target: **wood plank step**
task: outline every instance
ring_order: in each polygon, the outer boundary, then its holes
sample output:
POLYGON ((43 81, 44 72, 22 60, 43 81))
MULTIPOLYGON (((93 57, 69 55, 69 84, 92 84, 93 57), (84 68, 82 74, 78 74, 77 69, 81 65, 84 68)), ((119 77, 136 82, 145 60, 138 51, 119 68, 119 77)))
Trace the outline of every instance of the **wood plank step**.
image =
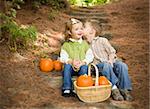
POLYGON ((106 13, 102 12, 96 13, 90 12, 86 13, 88 12, 72 12, 68 15, 75 16, 92 16, 103 17, 107 17, 108 15, 106 13))
POLYGON ((79 20, 92 19, 98 20, 100 23, 107 23, 111 21, 107 18, 103 18, 95 16, 71 16, 71 17, 79 19, 79 20))
POLYGON ((94 13, 100 12, 104 12, 104 10, 103 9, 99 9, 92 7, 80 8, 79 6, 78 8, 74 7, 70 9, 73 11, 82 12, 96 12, 94 13))

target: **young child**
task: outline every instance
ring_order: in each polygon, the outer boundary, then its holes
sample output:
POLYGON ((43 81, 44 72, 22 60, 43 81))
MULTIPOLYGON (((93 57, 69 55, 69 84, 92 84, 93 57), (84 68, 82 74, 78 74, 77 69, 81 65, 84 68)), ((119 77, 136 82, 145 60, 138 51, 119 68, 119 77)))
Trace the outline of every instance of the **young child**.
POLYGON ((84 28, 82 22, 76 19, 71 18, 66 24, 65 37, 66 35, 66 42, 62 45, 60 55, 60 61, 64 63, 63 78, 62 95, 63 96, 68 97, 72 95, 72 75, 76 74, 77 76, 87 74, 88 70, 88 64, 93 61, 94 55, 93 57, 92 49, 91 51, 90 47, 86 41, 82 39, 84 31, 83 32, 84 28))
POLYGON ((103 37, 99 37, 101 31, 100 31, 101 29, 97 22, 93 20, 88 20, 84 22, 85 26, 85 37, 90 44, 91 44, 91 48, 93 52, 94 56, 94 60, 93 63, 95 63, 99 69, 102 69, 102 75, 106 76, 110 81, 112 84, 112 98, 119 101, 126 100, 131 101, 132 99, 132 97, 129 92, 130 91, 132 90, 131 83, 128 73, 128 67, 125 63, 121 61, 117 58, 116 51, 111 45, 107 39, 103 37))

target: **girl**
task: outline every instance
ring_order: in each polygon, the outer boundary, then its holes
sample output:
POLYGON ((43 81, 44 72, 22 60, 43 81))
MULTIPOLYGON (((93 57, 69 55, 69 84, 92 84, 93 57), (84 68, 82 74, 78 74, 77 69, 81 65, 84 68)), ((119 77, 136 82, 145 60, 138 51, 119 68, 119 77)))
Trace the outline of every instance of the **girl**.
POLYGON ((91 62, 92 62, 94 57, 92 53, 92 51, 89 46, 87 42, 82 39, 84 31, 83 30, 83 26, 82 22, 76 19, 71 18, 66 24, 65 37, 66 35, 66 42, 62 45, 60 55, 60 61, 64 63, 63 78, 62 95, 63 96, 67 97, 72 95, 72 78, 71 80, 72 75, 77 74, 78 76, 81 75, 87 74, 88 67, 87 65, 91 62))
POLYGON ((121 61, 117 58, 116 51, 111 45, 107 39, 103 37, 99 37, 98 35, 99 35, 101 31, 100 31, 101 29, 97 22, 93 20, 88 20, 84 23, 85 25, 85 30, 86 32, 85 37, 90 44, 91 44, 91 48, 93 52, 94 56, 94 61, 93 61, 97 66, 100 69, 102 69, 102 75, 106 76, 111 82, 112 84, 112 96, 114 100, 118 100, 119 101, 124 100, 128 100, 128 101, 132 100, 132 97, 129 92, 132 88, 131 86, 131 82, 128 73, 128 68, 126 64, 121 61))

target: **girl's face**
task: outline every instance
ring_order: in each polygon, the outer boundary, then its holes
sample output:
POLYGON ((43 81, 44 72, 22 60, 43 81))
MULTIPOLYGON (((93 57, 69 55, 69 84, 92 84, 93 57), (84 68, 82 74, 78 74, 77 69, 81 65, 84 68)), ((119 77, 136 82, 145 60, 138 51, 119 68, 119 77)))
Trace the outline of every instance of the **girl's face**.
POLYGON ((80 21, 79 23, 73 24, 72 27, 71 34, 73 39, 77 39, 77 40, 83 37, 84 30, 83 32, 84 28, 83 30, 83 25, 80 21))
POLYGON ((94 38, 96 34, 96 30, 95 30, 90 22, 87 22, 83 25, 85 25, 84 31, 84 35, 86 39, 90 44, 94 38))

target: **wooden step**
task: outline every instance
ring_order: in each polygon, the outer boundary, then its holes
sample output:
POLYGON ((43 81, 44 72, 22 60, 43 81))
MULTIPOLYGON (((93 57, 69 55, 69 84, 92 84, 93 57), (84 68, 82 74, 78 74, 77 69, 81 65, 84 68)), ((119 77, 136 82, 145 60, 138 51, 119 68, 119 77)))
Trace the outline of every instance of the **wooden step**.
POLYGON ((103 17, 107 17, 108 15, 106 13, 102 12, 95 13, 91 12, 86 13, 88 12, 72 12, 68 15, 75 16, 92 16, 103 17))
POLYGON ((100 23, 109 23, 111 21, 107 18, 103 18, 95 16, 71 16, 71 17, 79 19, 79 20, 92 19, 98 20, 100 23))
POLYGON ((104 12, 104 10, 99 8, 98 9, 93 7, 88 7, 84 8, 76 7, 78 8, 74 7, 70 9, 73 11, 82 12, 94 12, 95 13, 100 12, 104 12))

